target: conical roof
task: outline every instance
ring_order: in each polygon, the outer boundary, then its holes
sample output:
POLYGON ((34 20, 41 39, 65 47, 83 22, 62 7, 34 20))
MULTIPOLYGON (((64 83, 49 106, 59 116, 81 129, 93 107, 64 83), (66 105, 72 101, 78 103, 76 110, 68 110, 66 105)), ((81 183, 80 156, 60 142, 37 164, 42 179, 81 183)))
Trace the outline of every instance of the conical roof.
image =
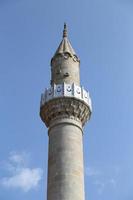
POLYGON ((57 50, 56 51, 55 55, 54 56, 58 54, 66 53, 70 53, 72 55, 76 55, 76 54, 69 41, 67 37, 64 37, 59 46, 57 50))
POLYGON ((60 44, 55 53, 53 59, 56 55, 61 54, 69 53, 71 57, 76 57, 77 59, 78 60, 79 60, 78 57, 75 52, 71 45, 71 44, 68 38, 67 29, 66 23, 64 24, 63 37, 63 38, 60 44))

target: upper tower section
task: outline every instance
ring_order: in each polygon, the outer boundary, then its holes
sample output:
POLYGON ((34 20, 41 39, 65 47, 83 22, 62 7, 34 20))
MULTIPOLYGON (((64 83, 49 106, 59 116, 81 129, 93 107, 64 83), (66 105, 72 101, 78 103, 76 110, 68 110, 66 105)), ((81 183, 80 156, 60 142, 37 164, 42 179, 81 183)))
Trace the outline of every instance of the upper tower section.
POLYGON ((42 120, 46 125, 48 127, 50 127, 53 122, 58 119, 72 119, 79 122, 84 126, 84 125, 89 118, 90 118, 92 109, 91 104, 91 100, 89 94, 84 88, 80 86, 80 70, 79 68, 80 62, 67 37, 67 29, 66 24, 64 24, 63 37, 63 38, 58 48, 51 61, 51 87, 46 89, 44 93, 41 95, 40 110, 40 116, 42 120))
POLYGON ((75 83, 76 85, 80 85, 80 61, 74 50, 71 45, 68 38, 68 33, 66 24, 64 24, 63 37, 63 38, 51 61, 51 85, 58 84, 66 83, 69 84, 75 83))

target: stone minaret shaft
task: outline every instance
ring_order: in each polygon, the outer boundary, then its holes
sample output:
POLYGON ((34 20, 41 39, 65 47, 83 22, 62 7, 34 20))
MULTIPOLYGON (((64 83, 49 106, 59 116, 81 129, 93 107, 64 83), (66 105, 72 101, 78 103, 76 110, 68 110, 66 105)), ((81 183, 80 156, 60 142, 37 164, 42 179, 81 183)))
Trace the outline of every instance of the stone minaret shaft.
POLYGON ((48 169, 47 200, 84 200, 84 180, 83 157, 83 145, 82 141, 83 133, 83 127, 86 121, 90 118, 91 112, 91 101, 88 93, 80 85, 80 61, 72 47, 68 39, 67 34, 67 28, 65 23, 63 33, 63 38, 56 52, 51 61, 51 87, 45 90, 44 94, 42 94, 41 100, 40 115, 42 120, 46 125, 50 129, 48 130, 49 142, 48 169))

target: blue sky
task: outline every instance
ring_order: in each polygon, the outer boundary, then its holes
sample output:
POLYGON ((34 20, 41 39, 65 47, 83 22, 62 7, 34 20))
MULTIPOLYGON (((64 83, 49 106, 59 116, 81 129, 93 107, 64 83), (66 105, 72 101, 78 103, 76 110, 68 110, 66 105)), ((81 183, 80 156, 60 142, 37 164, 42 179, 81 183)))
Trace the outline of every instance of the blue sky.
POLYGON ((1 115, 0 131, 1 135, 0 146, 0 199, 3 200, 34 200, 39 199, 46 200, 47 155, 48 141, 47 130, 39 118, 39 110, 40 94, 45 88, 49 86, 50 76, 50 60, 61 40, 64 20, 67 22, 69 29, 69 36, 71 43, 81 60, 81 83, 91 94, 93 106, 93 112, 91 120, 86 126, 84 130, 84 150, 85 172, 85 182, 86 200, 132 200, 133 198, 133 133, 133 122, 132 118, 133 112, 133 77, 132 79, 133 70, 133 0, 60 0, 55 1, 49 0, 0 0, 0 111, 1 115))

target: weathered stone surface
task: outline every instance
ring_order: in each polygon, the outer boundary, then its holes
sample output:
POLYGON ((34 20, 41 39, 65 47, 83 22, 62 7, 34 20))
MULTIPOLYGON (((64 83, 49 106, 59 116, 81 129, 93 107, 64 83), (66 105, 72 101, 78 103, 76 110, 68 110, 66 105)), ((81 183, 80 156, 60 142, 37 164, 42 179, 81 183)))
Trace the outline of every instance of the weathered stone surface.
POLYGON ((56 84, 60 84, 65 82, 68 83, 73 83, 73 82, 78 85, 80 85, 80 65, 79 67, 80 61, 74 50, 71 45, 69 40, 67 36, 67 29, 64 29, 63 34, 63 38, 56 52, 51 60, 51 85, 56 84))
POLYGON ((74 120, 69 119, 68 122, 64 120, 60 125, 58 122, 49 128, 49 144, 48 175, 48 186, 47 199, 50 200, 58 199, 59 200, 84 200, 84 184, 83 163, 83 159, 82 138, 82 134, 81 123, 77 126, 74 125, 74 120))
POLYGON ((90 108, 87 104, 80 100, 73 98, 66 97, 62 98, 58 98, 52 99, 47 102, 42 106, 41 107, 40 111, 40 115, 42 119, 45 123, 48 128, 52 120, 53 120, 61 118, 71 118, 82 122, 82 125, 86 124, 85 123, 89 118, 91 114, 91 112, 90 108))
POLYGON ((73 83, 73 82, 78 85, 80 85, 80 71, 79 62, 76 61, 76 57, 72 57, 69 53, 66 52, 65 54, 61 54, 61 53, 57 55, 56 56, 52 61, 52 65, 51 69, 52 75, 51 79, 52 81, 52 86, 53 84, 53 83, 58 84, 60 84, 64 82, 69 83, 73 83))

